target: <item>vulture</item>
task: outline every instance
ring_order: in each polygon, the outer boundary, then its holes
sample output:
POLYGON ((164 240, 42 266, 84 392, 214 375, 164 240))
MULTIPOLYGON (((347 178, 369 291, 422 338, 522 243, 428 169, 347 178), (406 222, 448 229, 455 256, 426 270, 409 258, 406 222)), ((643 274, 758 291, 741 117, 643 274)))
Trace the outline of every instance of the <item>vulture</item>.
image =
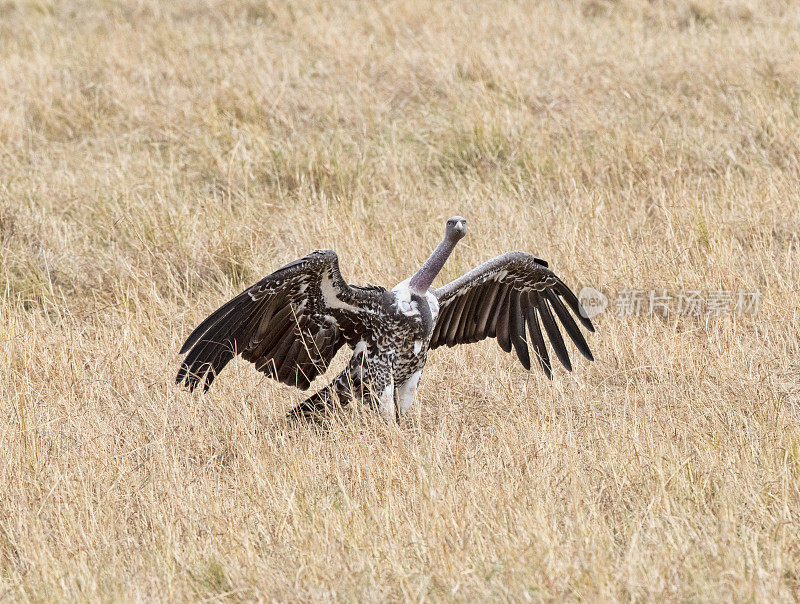
POLYGON ((443 239, 415 275, 388 290, 383 287, 349 285, 341 275, 337 255, 333 250, 316 250, 265 277, 210 314, 187 338, 179 353, 185 354, 175 381, 193 391, 200 383, 206 391, 219 373, 237 354, 255 365, 257 370, 283 383, 307 390, 315 378, 325 372, 337 352, 345 345, 353 350, 347 366, 332 382, 295 407, 289 416, 302 419, 318 418, 330 410, 343 407, 355 399, 374 407, 386 420, 399 420, 414 402, 429 349, 477 342, 492 337, 506 353, 513 350, 526 370, 531 370, 531 347, 538 365, 551 380, 551 359, 545 344, 545 334, 558 360, 571 372, 571 363, 559 323, 580 352, 590 361, 594 359, 576 320, 593 333, 594 327, 572 290, 549 268, 547 262, 519 250, 499 255, 437 290, 430 286, 466 230, 466 219, 456 215, 447 221, 443 239))

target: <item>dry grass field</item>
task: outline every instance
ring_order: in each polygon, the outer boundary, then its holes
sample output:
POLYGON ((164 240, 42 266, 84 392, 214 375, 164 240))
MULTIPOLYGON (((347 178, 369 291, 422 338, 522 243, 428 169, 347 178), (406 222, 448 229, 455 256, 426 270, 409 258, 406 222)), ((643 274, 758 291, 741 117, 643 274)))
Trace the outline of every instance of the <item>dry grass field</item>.
POLYGON ((198 2, 3 0, 0 4, 0 583, 0 598, 15 600, 383 600, 789 601, 800 598, 800 7, 790 0, 597 0, 469 3, 223 0, 198 2), (315 248, 335 248, 348 280, 393 285, 413 272, 439 240, 444 219, 458 212, 471 226, 437 285, 500 252, 519 248, 542 256, 571 287, 594 286, 613 300, 589 339, 597 362, 576 358, 572 374, 559 367, 552 382, 503 353, 494 342, 432 352, 416 406, 398 427, 355 409, 325 431, 287 425, 283 416, 304 394, 270 381, 241 360, 231 363, 207 394, 184 392, 173 385, 180 344, 200 319, 248 284, 315 248), (614 293, 631 288, 762 293, 758 314, 620 316, 614 309, 614 293))

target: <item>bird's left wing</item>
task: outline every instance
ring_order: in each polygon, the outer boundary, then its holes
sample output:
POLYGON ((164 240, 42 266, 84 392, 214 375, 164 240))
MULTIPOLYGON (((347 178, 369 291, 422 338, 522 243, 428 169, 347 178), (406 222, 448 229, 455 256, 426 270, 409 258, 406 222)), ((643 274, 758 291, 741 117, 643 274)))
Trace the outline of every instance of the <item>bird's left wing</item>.
POLYGON ((361 323, 359 315, 369 312, 369 292, 361 288, 351 288, 341 276, 335 251, 318 250, 279 269, 253 285, 218 309, 202 322, 187 339, 180 352, 186 354, 175 380, 192 390, 202 382, 206 391, 216 376, 236 354, 255 364, 256 369, 284 383, 306 390, 314 378, 325 371, 341 346, 358 335, 346 332, 361 323), (340 325, 337 317, 346 319, 347 326, 340 325))
POLYGON ((531 368, 525 330, 527 324, 529 340, 546 375, 551 378, 551 366, 540 325, 540 319, 558 359, 570 371, 571 364, 565 344, 557 323, 560 322, 581 353, 589 360, 594 359, 580 329, 565 305, 569 307, 586 329, 595 331, 575 295, 547 266, 546 262, 524 252, 509 252, 484 263, 458 279, 433 291, 439 301, 440 309, 429 348, 476 342, 485 338, 496 337, 501 348, 508 353, 513 347, 525 369, 531 368))

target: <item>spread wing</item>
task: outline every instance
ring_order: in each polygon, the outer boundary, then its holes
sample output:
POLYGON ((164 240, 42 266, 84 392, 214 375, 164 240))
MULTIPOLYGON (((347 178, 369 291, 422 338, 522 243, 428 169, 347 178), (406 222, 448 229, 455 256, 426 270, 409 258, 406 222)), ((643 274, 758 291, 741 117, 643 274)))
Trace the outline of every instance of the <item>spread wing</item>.
POLYGON ((307 389, 314 378, 325 371, 341 346, 349 340, 347 330, 360 323, 358 315, 369 310, 362 306, 369 294, 367 290, 349 287, 340 274, 337 255, 332 250, 318 250, 279 269, 256 283, 215 311, 193 331, 181 348, 180 354, 187 353, 176 376, 176 382, 192 390, 202 382, 206 391, 216 376, 237 353, 255 365, 258 370, 283 383, 307 389), (344 327, 337 318, 348 318, 344 327))
POLYGON ((510 352, 513 347, 523 366, 529 370, 531 366, 525 330, 527 324, 529 341, 545 374, 551 378, 551 365, 541 327, 543 326, 557 357, 567 369, 571 371, 571 364, 564 341, 558 326, 559 321, 580 352, 589 360, 594 359, 581 331, 567 308, 567 306, 588 331, 595 331, 574 293, 549 269, 544 261, 522 252, 509 252, 479 266, 460 278, 434 291, 439 301, 440 309, 430 346, 434 348, 444 345, 452 346, 496 337, 503 351, 510 352))

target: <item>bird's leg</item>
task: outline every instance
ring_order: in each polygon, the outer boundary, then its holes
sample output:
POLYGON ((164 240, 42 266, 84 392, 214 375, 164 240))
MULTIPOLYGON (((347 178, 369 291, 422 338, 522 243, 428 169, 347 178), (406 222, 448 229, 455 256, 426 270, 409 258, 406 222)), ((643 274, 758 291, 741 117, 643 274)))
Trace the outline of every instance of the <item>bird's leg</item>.
POLYGON ((373 384, 374 390, 377 400, 379 413, 386 421, 397 420, 398 418, 396 410, 394 381, 391 375, 388 380, 382 380, 377 384, 373 384))
POLYGON ((366 387, 361 389, 361 400, 365 400, 373 406, 386 421, 396 420, 395 387, 391 359, 373 359, 365 369, 363 382, 366 382, 366 387))
POLYGON ((420 379, 422 373, 422 369, 420 369, 404 382, 397 386, 397 408, 398 416, 404 415, 416 399, 417 391, 420 379))

